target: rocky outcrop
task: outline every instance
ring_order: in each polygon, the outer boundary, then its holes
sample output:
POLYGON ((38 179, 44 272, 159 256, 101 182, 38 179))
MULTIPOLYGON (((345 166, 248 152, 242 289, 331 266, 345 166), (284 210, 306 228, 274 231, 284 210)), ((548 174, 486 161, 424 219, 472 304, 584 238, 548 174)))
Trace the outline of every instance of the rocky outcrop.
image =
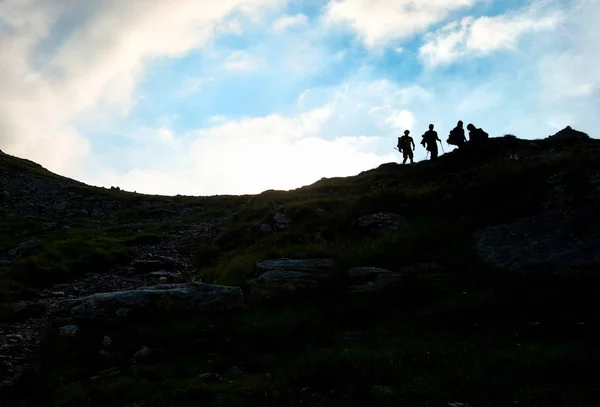
POLYGON ((248 286, 253 300, 258 302, 265 301, 275 301, 293 297, 299 294, 313 293, 322 289, 325 283, 331 279, 334 264, 332 260, 328 259, 277 259, 258 262, 255 267, 259 276, 248 281, 248 286))
POLYGON ((83 298, 61 301, 52 305, 48 309, 48 314, 55 319, 72 318, 76 320, 92 320, 112 322, 124 319, 139 312, 173 312, 178 314, 192 312, 215 312, 240 309, 244 307, 244 295, 240 288, 199 283, 191 283, 187 284, 176 284, 142 287, 135 290, 96 294, 83 298))
POLYGON ((279 260, 267 260, 256 264, 256 269, 262 274, 248 282, 251 297, 254 302, 283 302, 298 297, 305 297, 312 294, 327 293, 333 290, 354 294, 383 292, 397 287, 403 280, 404 273, 399 273, 376 267, 354 267, 338 275, 335 270, 333 261, 328 259, 283 259, 279 260))
POLYGON ((376 213, 363 216, 357 219, 355 223, 355 226, 366 231, 371 234, 379 236, 387 234, 391 232, 397 231, 407 226, 408 222, 403 216, 393 213, 376 213))
POLYGON ((597 199, 595 199, 597 188, 595 175, 590 177, 587 192, 578 196, 572 190, 567 182, 568 174, 555 174, 547 180, 549 191, 547 200, 543 205, 543 210, 537 214, 519 219, 510 223, 486 227, 474 234, 475 247, 480 256, 495 267, 516 270, 523 272, 532 271, 541 271, 562 274, 597 269, 600 265, 600 213, 597 199))

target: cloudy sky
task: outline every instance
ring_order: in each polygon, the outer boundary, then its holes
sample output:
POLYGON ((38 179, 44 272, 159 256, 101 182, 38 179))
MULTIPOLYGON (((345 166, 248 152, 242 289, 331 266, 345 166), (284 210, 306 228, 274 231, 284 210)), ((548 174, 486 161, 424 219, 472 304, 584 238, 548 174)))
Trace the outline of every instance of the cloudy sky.
MULTIPOLYGON (((0 0, 0 149, 7 153, 34 160, 54 172, 98 186, 115 186, 144 193, 204 195, 257 193, 267 189, 292 189, 326 177, 351 175, 401 158, 393 148, 402 130, 409 128, 417 143, 429 123, 434 123, 443 141, 458 119, 484 128, 492 137, 511 133, 523 138, 543 138, 568 125, 597 137, 600 132, 600 78, 598 44, 600 37, 600 0, 39 0, 0 0)), ((423 159, 426 151, 417 144, 416 159, 423 159)))

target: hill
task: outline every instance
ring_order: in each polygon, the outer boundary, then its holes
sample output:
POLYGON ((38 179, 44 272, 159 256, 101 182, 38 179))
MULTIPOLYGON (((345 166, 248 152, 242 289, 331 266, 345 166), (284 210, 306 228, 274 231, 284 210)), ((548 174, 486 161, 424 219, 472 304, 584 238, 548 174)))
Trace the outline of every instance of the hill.
POLYGON ((325 179, 291 191, 268 191, 252 196, 177 197, 153 196, 91 186, 53 174, 35 163, 0 153, 0 371, 2 400, 6 405, 225 406, 415 406, 596 405, 598 375, 593 368, 600 361, 596 289, 600 259, 600 141, 569 127, 543 140, 522 140, 512 136, 492 138, 486 151, 454 151, 411 167, 390 163, 351 177, 325 179))

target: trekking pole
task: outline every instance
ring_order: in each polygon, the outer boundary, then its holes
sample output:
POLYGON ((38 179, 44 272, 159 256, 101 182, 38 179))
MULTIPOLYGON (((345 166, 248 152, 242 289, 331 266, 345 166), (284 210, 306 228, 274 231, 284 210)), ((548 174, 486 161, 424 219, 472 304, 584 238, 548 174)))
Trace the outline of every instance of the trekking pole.
POLYGON ((442 141, 440 141, 440 145, 442 149, 443 155, 444 153, 444 151, 442 141))

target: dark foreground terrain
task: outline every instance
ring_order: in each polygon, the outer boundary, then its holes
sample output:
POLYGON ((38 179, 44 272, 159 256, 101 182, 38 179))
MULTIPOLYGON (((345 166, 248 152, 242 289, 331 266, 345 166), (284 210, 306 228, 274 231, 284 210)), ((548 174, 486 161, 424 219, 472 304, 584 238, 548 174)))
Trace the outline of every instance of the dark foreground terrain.
POLYGON ((600 397, 599 297, 600 269, 600 141, 568 128, 544 140, 529 141, 507 136, 491 139, 489 152, 451 152, 436 161, 409 166, 386 164, 353 177, 328 179, 291 191, 267 191, 255 196, 163 197, 92 187, 52 174, 37 164, 0 153, 0 406, 372 406, 596 406, 600 397))

